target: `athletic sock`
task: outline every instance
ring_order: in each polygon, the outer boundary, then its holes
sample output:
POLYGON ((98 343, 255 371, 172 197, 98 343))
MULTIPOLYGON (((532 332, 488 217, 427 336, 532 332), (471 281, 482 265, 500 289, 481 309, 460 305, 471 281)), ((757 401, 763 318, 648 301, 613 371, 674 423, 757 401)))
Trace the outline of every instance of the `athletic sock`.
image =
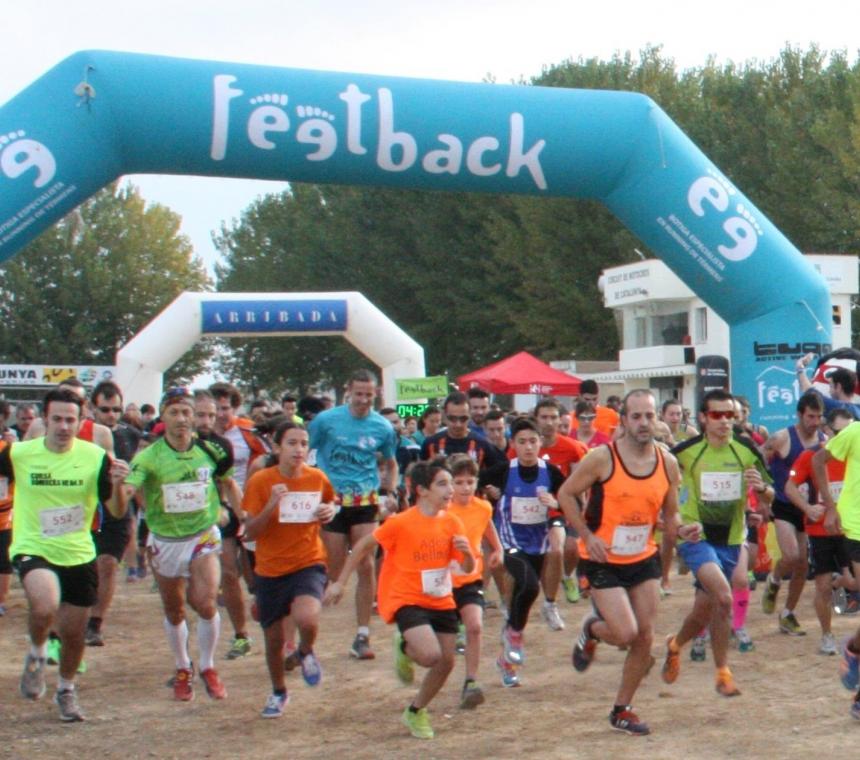
POLYGON ((99 632, 101 627, 102 622, 102 618, 93 616, 89 618, 87 625, 87 629, 92 631, 99 632))
POLYGON ((197 631, 197 637, 200 654, 200 671, 202 672, 214 667, 214 659, 220 631, 221 621, 220 614, 217 610, 214 616, 208 620, 201 618, 198 620, 197 631))
POLYGON ((357 629, 357 635, 362 636, 369 638, 369 627, 365 626, 359 626, 357 629))
POLYGON ((768 573, 767 580, 768 585, 779 588, 781 584, 781 580, 775 579, 772 573, 768 573))
POLYGON ((745 626, 749 603, 749 599, 750 593, 747 587, 742 589, 733 589, 732 594, 733 601, 732 606, 733 613, 732 628, 735 631, 745 626))
POLYGON ((43 660, 47 659, 47 645, 48 647, 47 640, 40 645, 33 644, 31 641, 30 648, 30 656, 43 660))
POLYGON ((179 625, 173 625, 166 617, 164 620, 164 628, 167 635, 168 641, 175 660, 175 665, 177 669, 190 669, 191 663, 187 652, 188 630, 187 623, 184 619, 179 625))
POLYGON ((73 679, 64 679, 61 675, 58 678, 58 691, 75 690, 75 683, 73 679))
POLYGON ((630 705, 619 705, 615 704, 612 711, 613 715, 617 715, 625 711, 630 709, 630 705))

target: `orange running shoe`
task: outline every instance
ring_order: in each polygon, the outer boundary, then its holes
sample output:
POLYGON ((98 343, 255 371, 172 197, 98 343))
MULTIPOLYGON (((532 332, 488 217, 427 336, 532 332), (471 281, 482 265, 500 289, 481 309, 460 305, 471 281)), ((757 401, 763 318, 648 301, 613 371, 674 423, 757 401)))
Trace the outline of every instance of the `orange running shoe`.
POLYGON ((671 635, 666 638, 666 656, 661 673, 663 681, 669 684, 674 683, 678 678, 680 671, 680 649, 675 642, 675 637, 671 635))
POLYGON ((185 669, 179 668, 176 672, 173 682, 174 699, 181 701, 191 701, 194 696, 192 683, 193 673, 192 669, 185 669))
POLYGON ((741 692, 735 683, 731 672, 727 667, 717 670, 716 691, 723 696, 728 697, 739 696, 741 692))
POLYGON ((219 700, 227 697, 227 691, 217 672, 213 667, 205 670, 201 671, 200 676, 205 685, 207 693, 210 698, 219 700))

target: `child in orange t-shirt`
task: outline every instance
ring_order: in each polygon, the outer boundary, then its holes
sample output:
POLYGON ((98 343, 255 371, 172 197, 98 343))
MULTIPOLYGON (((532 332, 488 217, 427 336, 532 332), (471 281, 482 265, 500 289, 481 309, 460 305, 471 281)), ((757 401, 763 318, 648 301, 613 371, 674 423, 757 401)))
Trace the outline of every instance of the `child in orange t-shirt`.
POLYGON ((321 678, 321 668, 313 652, 313 645, 317 635, 322 597, 326 581, 326 554, 319 535, 320 525, 331 520, 336 512, 333 487, 323 472, 305 464, 308 448, 308 434, 303 426, 287 420, 276 429, 274 437, 279 447, 278 465, 258 471, 247 482, 242 505, 247 514, 244 533, 249 540, 256 541, 255 590, 260 622, 264 632, 267 664, 273 689, 262 713, 265 718, 279 718, 287 702, 284 667, 285 619, 289 616, 300 633, 297 655, 304 680, 310 686, 316 686, 321 678))
POLYGON ((434 737, 426 707, 444 684, 454 665, 458 621, 452 588, 451 563, 456 559, 465 573, 472 573, 477 565, 462 520, 445 510, 454 492, 452 476, 443 457, 429 462, 418 462, 410 468, 413 489, 417 494, 416 505, 399 514, 392 515, 371 534, 364 537, 354 546, 340 576, 326 591, 324 603, 337 603, 343 596, 346 584, 359 563, 379 546, 383 547, 384 557, 377 595, 379 613, 387 623, 396 622, 398 629, 394 639, 396 673, 402 682, 411 683, 414 678, 414 662, 428 669, 416 695, 401 718, 414 737, 429 739, 434 737))
POLYGON ((470 709, 484 703, 484 695, 476 681, 480 658, 484 600, 483 593, 483 559, 481 551, 482 538, 486 540, 491 550, 488 559, 489 568, 494 569, 502 564, 503 550, 492 519, 492 507, 489 502, 475 495, 478 481, 478 464, 466 454, 455 454, 448 459, 453 477, 454 496, 446 511, 459 517, 463 523, 476 561, 475 571, 468 574, 453 570, 453 593, 461 621, 461 629, 465 627, 465 656, 466 676, 461 696, 460 707, 470 709))

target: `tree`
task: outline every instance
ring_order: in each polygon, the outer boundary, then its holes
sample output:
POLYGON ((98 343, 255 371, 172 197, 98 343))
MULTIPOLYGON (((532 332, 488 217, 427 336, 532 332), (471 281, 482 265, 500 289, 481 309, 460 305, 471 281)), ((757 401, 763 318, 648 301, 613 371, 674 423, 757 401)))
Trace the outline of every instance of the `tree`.
MULTIPOLYGON (((116 351, 182 291, 207 289, 210 285, 201 261, 192 255, 191 243, 179 232, 180 217, 161 204, 147 205, 135 186, 113 184, 102 190, 33 241, 0 270, 0 354, 9 362, 114 365, 116 351)), ((171 371, 172 378, 186 380, 201 371, 209 349, 200 347, 189 353, 171 371)))

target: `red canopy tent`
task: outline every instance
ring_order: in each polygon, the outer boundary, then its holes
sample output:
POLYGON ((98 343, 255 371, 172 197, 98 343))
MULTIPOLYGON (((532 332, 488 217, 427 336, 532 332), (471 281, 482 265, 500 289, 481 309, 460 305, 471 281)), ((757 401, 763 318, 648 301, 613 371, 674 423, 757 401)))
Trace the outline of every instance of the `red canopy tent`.
POLYGON ((494 394, 530 394, 564 396, 573 396, 578 394, 581 383, 581 379, 553 368, 524 350, 505 359, 459 377, 458 385, 462 391, 476 386, 494 394))

